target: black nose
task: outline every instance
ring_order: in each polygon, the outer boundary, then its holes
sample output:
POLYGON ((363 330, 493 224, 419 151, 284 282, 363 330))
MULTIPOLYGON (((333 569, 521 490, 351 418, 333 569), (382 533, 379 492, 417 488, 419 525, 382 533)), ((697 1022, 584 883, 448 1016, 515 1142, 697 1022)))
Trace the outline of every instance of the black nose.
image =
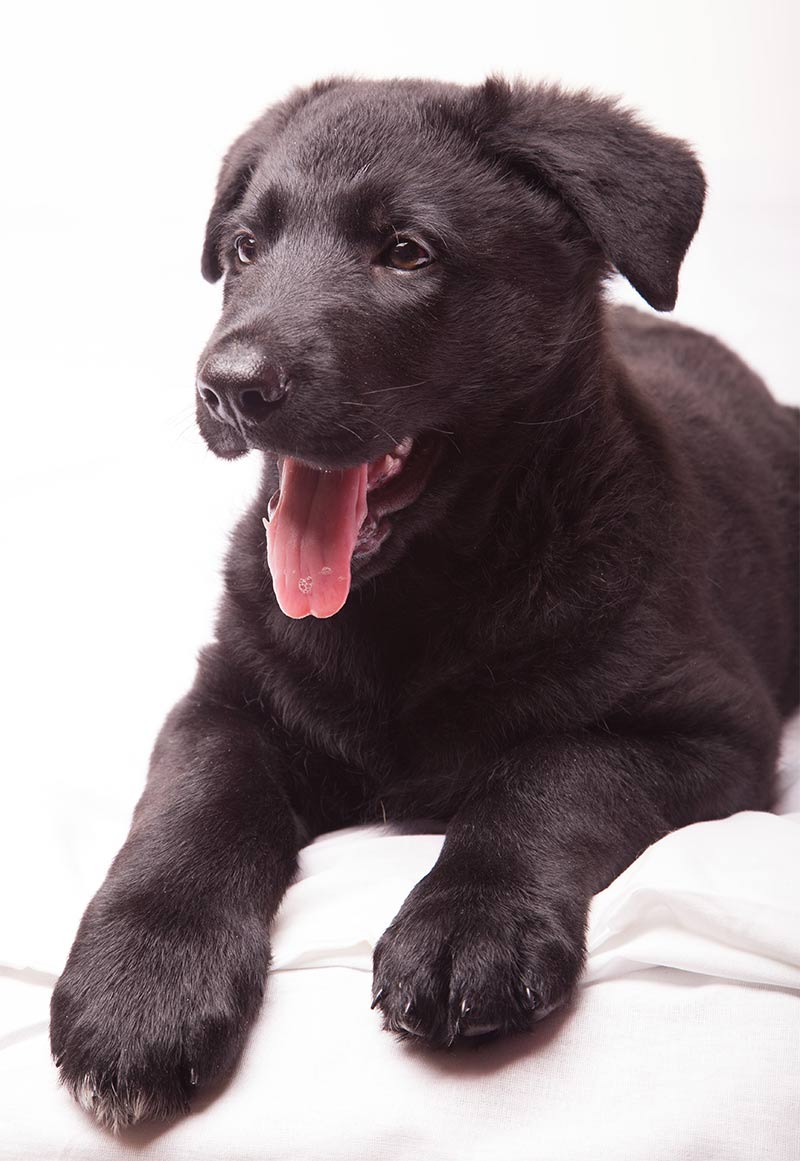
POLYGON ((207 409, 216 418, 238 428, 242 423, 259 423, 282 402, 288 391, 288 379, 278 367, 271 365, 260 354, 238 347, 219 351, 209 356, 201 368, 196 388, 207 409))

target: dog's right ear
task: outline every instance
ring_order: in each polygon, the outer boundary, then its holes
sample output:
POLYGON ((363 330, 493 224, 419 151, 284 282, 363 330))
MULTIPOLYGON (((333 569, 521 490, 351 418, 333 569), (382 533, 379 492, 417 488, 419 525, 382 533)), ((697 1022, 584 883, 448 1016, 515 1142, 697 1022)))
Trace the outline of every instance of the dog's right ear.
POLYGON ((202 276, 211 283, 217 282, 223 273, 220 259, 221 227, 224 219, 242 200, 257 163, 258 158, 269 137, 264 124, 267 114, 256 122, 233 144, 224 157, 218 179, 215 198, 207 223, 201 262, 202 276))
POLYGON ((240 204, 263 153, 279 136, 298 111, 324 93, 341 84, 341 79, 334 77, 314 84, 306 89, 295 90, 283 101, 267 110, 235 141, 224 157, 217 184, 215 200, 208 218, 201 263, 202 276, 211 283, 215 282, 223 275, 220 258, 221 228, 226 217, 240 204))

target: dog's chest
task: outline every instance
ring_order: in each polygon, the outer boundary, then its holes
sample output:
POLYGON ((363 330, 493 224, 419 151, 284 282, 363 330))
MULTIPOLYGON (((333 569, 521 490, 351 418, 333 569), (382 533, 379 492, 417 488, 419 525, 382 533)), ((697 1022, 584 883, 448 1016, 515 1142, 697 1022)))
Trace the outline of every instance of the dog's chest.
MULTIPOLYGON (((419 809, 425 807, 424 796, 430 792, 429 808, 439 810, 442 789, 453 777, 462 782, 464 773, 484 764, 511 742, 520 722, 518 683, 507 674, 500 649, 479 651, 461 622, 441 616, 356 618, 337 626, 299 625, 299 632, 310 630, 302 680, 283 689, 282 709, 285 722, 313 751, 323 752, 361 773, 376 795, 388 799, 401 784, 419 809)), ((532 701, 526 692, 523 703, 532 701)))

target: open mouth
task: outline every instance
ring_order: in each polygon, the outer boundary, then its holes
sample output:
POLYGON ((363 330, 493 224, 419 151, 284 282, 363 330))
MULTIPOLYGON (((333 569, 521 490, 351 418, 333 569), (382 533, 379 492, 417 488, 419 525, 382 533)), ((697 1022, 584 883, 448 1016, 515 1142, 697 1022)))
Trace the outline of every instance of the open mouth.
POLYGON ((277 602, 287 616, 298 619, 310 615, 325 619, 342 609, 350 590, 352 565, 374 555, 392 531, 391 516, 413 503, 423 493, 439 451, 439 441, 430 434, 414 438, 406 437, 389 452, 372 461, 343 469, 321 469, 289 456, 278 458, 280 487, 270 499, 266 519, 268 560, 277 602))

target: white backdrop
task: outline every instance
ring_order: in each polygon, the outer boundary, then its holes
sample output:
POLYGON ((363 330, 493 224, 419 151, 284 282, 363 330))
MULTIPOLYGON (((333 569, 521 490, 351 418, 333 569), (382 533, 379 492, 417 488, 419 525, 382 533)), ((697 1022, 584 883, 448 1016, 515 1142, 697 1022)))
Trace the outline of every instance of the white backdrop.
POLYGON ((677 316, 723 336, 760 371, 782 399, 799 397, 794 363, 799 167, 796 136, 798 9, 790 0, 631 2, 445 4, 305 3, 71 3, 7 4, 0 33, 4 174, 0 187, 2 448, 2 619, 4 742, 5 881, 23 884, 6 902, 15 922, 56 931, 65 948, 78 916, 72 893, 60 900, 60 878, 84 881, 87 898, 124 833, 158 723, 192 677, 194 652, 206 637, 218 589, 218 565, 229 524, 251 490, 255 463, 222 464, 206 453, 192 427, 194 363, 217 313, 221 293, 198 275, 202 235, 219 159, 230 141, 264 106, 298 83, 336 72, 378 76, 412 74, 475 82, 493 70, 618 94, 658 127, 695 143, 711 184, 706 218, 684 269, 677 316), (42 808, 71 834, 71 865, 53 868, 42 808), (83 802, 106 814, 106 824, 88 834, 81 824, 83 802))

